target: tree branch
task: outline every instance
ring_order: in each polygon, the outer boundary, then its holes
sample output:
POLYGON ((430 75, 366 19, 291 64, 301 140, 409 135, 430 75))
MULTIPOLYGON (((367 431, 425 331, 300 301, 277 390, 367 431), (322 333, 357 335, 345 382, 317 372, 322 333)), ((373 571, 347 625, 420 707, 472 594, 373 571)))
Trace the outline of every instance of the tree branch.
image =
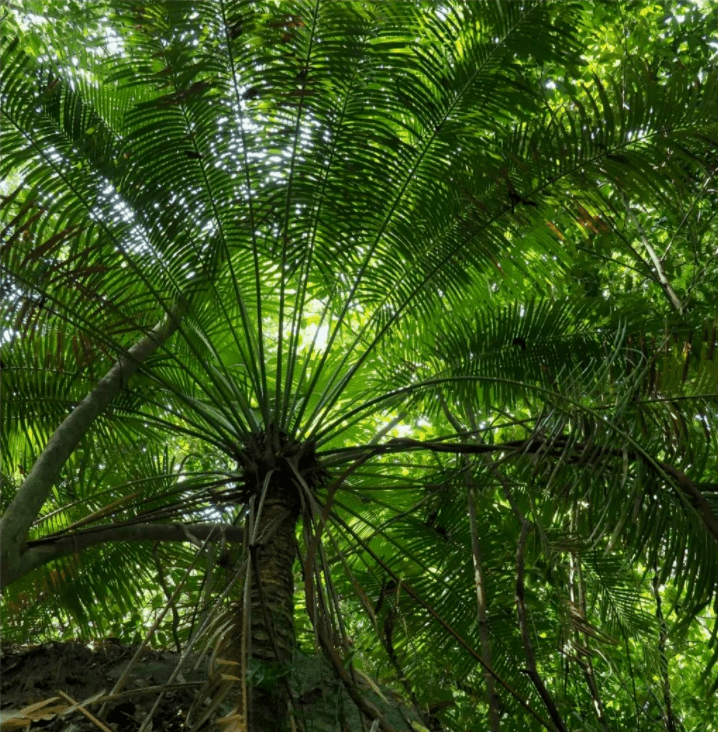
POLYGON ((525 699, 489 665, 483 657, 427 602, 406 582, 397 574, 369 546, 348 524, 335 514, 333 517, 376 563, 396 582, 400 582, 403 589, 422 607, 485 669, 490 672, 499 684, 530 714, 546 729, 550 732, 555 732, 555 728, 530 706, 529 702, 525 699))
POLYGON ((187 541, 196 544, 207 539, 212 532, 218 540, 223 534, 227 541, 241 543, 243 539, 243 529, 232 525, 215 523, 202 523, 187 525, 179 523, 165 524, 133 524, 105 525, 72 534, 45 538, 28 542, 27 547, 12 567, 2 566, 0 574, 0 588, 3 588, 33 570, 48 562, 98 544, 123 541, 187 541))
MULTIPOLYGON (((574 631, 578 664, 582 669, 598 720, 604 732, 611 732, 606 718, 604 706, 596 680, 592 662, 591 637, 584 632, 585 659, 581 659, 581 630, 575 624, 574 631)), ((579 615, 580 621, 586 621, 588 616, 584 578, 581 569, 581 559, 577 551, 571 551, 569 555, 569 598, 579 615)), ((571 533, 576 530, 578 507, 574 506, 573 515, 571 521, 571 533)))
POLYGON ((170 603, 173 617, 172 624, 172 633, 177 653, 181 653, 182 649, 178 633, 180 621, 179 613, 177 609, 176 604, 172 599, 172 593, 167 584, 165 574, 159 557, 158 548, 158 542, 155 542, 152 550, 153 557, 157 571, 158 580, 169 603, 170 603))
POLYGON ((120 357, 106 374, 59 426, 38 458, 0 521, 0 563, 3 573, 17 573, 29 529, 43 506, 64 465, 98 416, 102 413, 144 361, 172 335, 179 325, 179 315, 175 307, 145 336, 120 357))
MULTIPOLYGON (((500 732, 500 710, 495 681, 491 672, 492 662, 487 605, 486 584, 477 526, 474 487, 470 471, 470 460, 465 454, 463 457, 467 488, 468 500, 468 510, 474 570, 474 582, 476 591, 479 635, 483 656, 486 662, 486 666, 483 670, 487 693, 488 709, 488 719, 491 732, 500 732)), ((440 391, 439 399, 442 409, 449 422, 459 435, 466 432, 463 424, 452 414, 446 401, 440 391)), ((473 413, 469 413, 472 431, 478 438, 478 432, 473 413)))
POLYGON ((542 679, 537 670, 529 628, 525 603, 524 570, 524 549, 527 537, 532 528, 531 522, 523 518, 516 558, 517 571, 515 595, 516 599, 518 621, 525 654, 527 668, 526 672, 540 696, 552 720, 559 732, 569 732, 552 697, 544 684, 542 679))
POLYGON ((491 732, 500 732, 500 721, 499 702, 494 678, 489 669, 492 665, 486 595, 486 585, 477 527, 474 487, 470 485, 468 492, 468 509, 472 548, 474 572, 474 581, 476 590, 479 633, 483 656, 488 668, 483 668, 487 692, 489 725, 491 732))
POLYGON ((684 306, 673 289, 666 275, 661 261, 656 254, 641 226, 637 218, 631 210, 627 201, 624 196, 624 203, 627 214, 636 228, 639 236, 649 256, 657 275, 658 281, 664 292, 668 300, 676 311, 682 315, 684 311, 684 306))
POLYGON ((527 667, 524 671, 529 677, 537 691, 548 712, 550 717, 558 732, 568 732, 566 725, 552 697, 538 672, 528 622, 528 617, 525 602, 525 584, 524 579, 525 573, 524 550, 529 533, 533 530, 534 524, 526 518, 513 497, 509 482, 497 468, 490 466, 490 470, 497 478, 502 486, 502 490, 513 512, 521 526, 520 536, 517 544, 515 597, 517 610, 517 619, 527 667))
POLYGON ((661 677, 661 684, 663 695, 664 707, 662 714, 667 732, 677 732, 676 720, 673 712, 672 705, 670 681, 668 660, 666 652, 666 643, 668 636, 668 630, 666 622, 662 612, 661 599, 659 588, 658 575, 655 574, 652 582, 652 586, 656 607, 656 616, 659 626, 658 649, 660 663, 661 677))
MULTIPOLYGON (((563 457, 568 438, 562 434, 550 440, 537 437, 494 444, 474 443, 454 443, 434 441, 422 441, 410 438, 397 438, 371 448, 379 454, 392 453, 413 450, 429 450, 433 452, 468 455, 501 452, 509 452, 520 455, 542 452, 546 455, 554 457, 563 457)), ((656 459, 652 459, 641 453, 608 446, 595 447, 591 446, 592 459, 602 456, 611 456, 622 460, 641 461, 691 504, 699 514, 707 531, 718 541, 718 521, 711 505, 697 486, 686 474, 669 464, 656 459)), ((568 459, 574 462, 584 461, 587 448, 586 443, 574 442, 568 459)))

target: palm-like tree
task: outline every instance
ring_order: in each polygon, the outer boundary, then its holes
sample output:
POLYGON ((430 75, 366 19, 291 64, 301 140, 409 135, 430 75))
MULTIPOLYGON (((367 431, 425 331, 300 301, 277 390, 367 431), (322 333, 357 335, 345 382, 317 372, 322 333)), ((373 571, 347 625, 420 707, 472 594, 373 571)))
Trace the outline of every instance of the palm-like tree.
MULTIPOLYGON (((25 608, 44 583, 82 616, 108 586, 117 603, 153 569, 152 541, 191 540, 216 559, 215 545, 240 541, 243 550, 231 557, 231 623, 220 624, 218 668, 229 662, 235 682, 233 728, 275 729, 285 718, 302 725, 294 692, 284 673, 296 657, 296 626, 322 648, 361 713, 388 730, 391 723, 359 689, 348 661, 352 633, 373 631, 362 653, 399 682, 428 725, 435 722, 437 687, 460 678, 465 701, 478 701, 491 729, 571 729, 570 714, 599 729, 615 728, 594 664, 618 639, 631 664, 627 636, 653 635, 665 671, 665 624, 656 588, 657 620, 641 612, 636 566, 670 587, 689 622, 715 597, 717 531, 709 449, 716 385, 714 312, 697 287, 709 274, 694 256, 689 285, 675 284, 652 236, 663 230, 675 251, 690 237, 709 243, 718 100, 716 79, 702 68, 696 80, 622 65, 613 75, 585 75, 581 53, 593 40, 592 8, 560 3, 161 2, 144 4, 114 0, 86 30, 104 40, 104 52, 65 50, 26 30, 2 45, 4 349, 3 356, 4 511, 0 544, 8 607, 25 608), (624 280, 597 285, 607 263, 643 282, 636 293, 623 298, 624 280), (560 688, 562 667, 582 678, 580 690, 560 688), (303 585, 294 588, 297 555, 303 585)), ((666 729, 679 729, 667 672, 660 675, 663 698, 642 703, 633 689, 636 714, 661 714, 666 729)), ((466 706, 453 699, 443 721, 462 729, 466 706)), ((165 555, 181 567, 190 563, 180 543, 165 555)), ((213 590, 207 582, 187 591, 204 600, 213 590)))

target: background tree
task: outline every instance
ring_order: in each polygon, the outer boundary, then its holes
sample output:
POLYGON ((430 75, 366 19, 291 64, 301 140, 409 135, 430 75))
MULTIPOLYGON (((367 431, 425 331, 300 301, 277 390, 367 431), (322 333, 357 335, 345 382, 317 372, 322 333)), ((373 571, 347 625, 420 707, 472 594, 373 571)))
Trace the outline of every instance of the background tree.
POLYGON ((428 727, 508 729, 709 729, 712 707, 691 705, 701 676, 710 697, 715 660, 716 514, 713 423, 717 390, 714 231, 718 85, 713 67, 716 12, 680 3, 134 2, 115 0, 91 8, 71 3, 48 25, 41 2, 8 11, 1 60, 3 156, 3 512, 0 541, 6 637, 140 631, 146 613, 128 614, 138 596, 171 609, 154 642, 217 642, 216 671, 232 669, 230 689, 212 677, 214 701, 232 698, 231 729, 305 725, 295 697, 297 646, 322 649, 362 714, 385 730, 392 726, 356 684, 362 666, 401 691, 428 727))

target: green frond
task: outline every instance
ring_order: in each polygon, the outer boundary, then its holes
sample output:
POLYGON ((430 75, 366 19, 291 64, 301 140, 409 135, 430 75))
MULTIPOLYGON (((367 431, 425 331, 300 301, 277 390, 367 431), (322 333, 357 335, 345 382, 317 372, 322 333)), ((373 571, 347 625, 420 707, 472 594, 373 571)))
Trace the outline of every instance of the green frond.
POLYGON ((428 728, 493 729, 558 729, 699 728, 706 716, 687 702, 715 676, 718 513, 715 413, 718 402, 715 239, 718 83, 709 43, 718 15, 682 0, 623 4, 527 0, 511 2, 347 2, 236 0, 107 0, 81 11, 37 1, 6 8, 8 32, 0 43, 0 213, 2 508, 9 521, 33 484, 29 474, 84 401, 103 389, 103 378, 163 321, 174 328, 84 429, 51 485, 27 537, 28 550, 110 527, 220 522, 243 527, 244 548, 154 541, 107 542, 37 567, 4 589, 4 635, 137 635, 168 602, 168 589, 196 562, 160 632, 185 645, 215 609, 228 611, 204 636, 238 652, 240 685, 260 699, 266 690, 247 669, 264 642, 256 565, 289 515, 285 575, 299 545, 294 597, 284 596, 304 651, 320 645, 354 703, 361 684, 346 681, 360 668, 402 694, 428 728), (257 638, 241 644, 245 625, 257 638))

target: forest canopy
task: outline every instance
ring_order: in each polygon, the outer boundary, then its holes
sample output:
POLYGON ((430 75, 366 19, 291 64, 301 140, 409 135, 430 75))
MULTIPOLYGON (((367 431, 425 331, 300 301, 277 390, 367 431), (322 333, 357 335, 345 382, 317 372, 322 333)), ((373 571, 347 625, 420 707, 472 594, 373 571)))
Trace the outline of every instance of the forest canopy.
POLYGON ((702 0, 361 2, 325 0, 102 0, 94 3, 27 0, 4 4, 0 58, 1 456, 0 579, 4 644, 113 638, 186 654, 208 647, 213 653, 185 730, 224 714, 218 728, 232 730, 586 730, 718 731, 718 463, 718 338, 718 7, 702 0), (309 692, 303 687, 307 658, 322 659, 330 679, 309 692), (320 717, 310 705, 321 697, 336 717, 320 717))

